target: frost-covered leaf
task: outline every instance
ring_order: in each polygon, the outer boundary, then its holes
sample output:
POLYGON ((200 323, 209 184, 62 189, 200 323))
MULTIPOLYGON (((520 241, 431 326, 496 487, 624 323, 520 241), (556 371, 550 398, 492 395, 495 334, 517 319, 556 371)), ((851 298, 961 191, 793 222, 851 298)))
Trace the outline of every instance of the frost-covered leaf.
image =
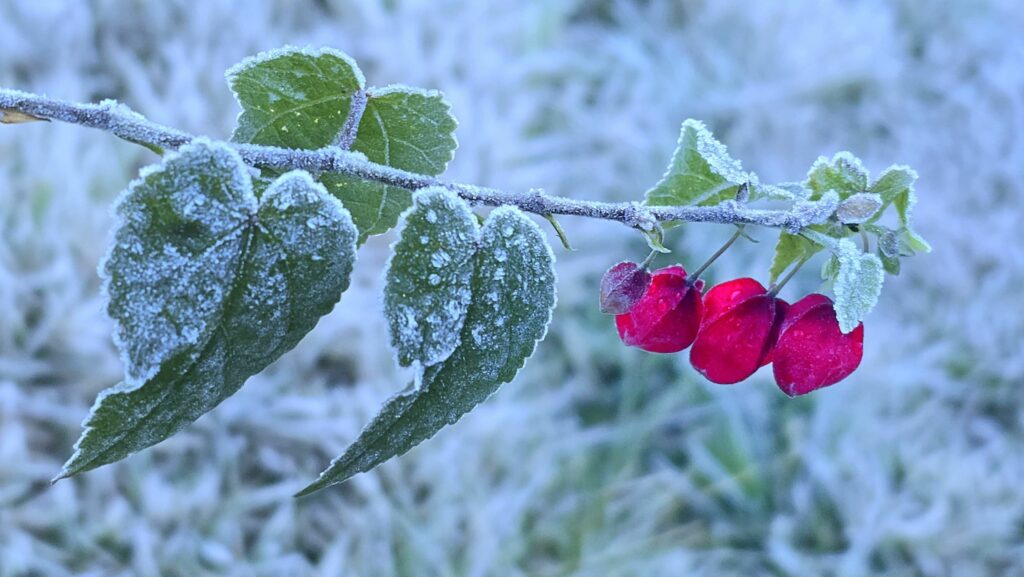
POLYGON ((785 270, 795 263, 809 258, 821 250, 822 246, 802 236, 781 232, 775 250, 775 254, 770 267, 770 283, 774 283, 785 270))
POLYGON ((912 252, 927 253, 931 251, 930 245, 912 229, 912 211, 917 201, 914 186, 918 176, 915 170, 903 165, 895 165, 886 169, 871 186, 871 192, 879 194, 885 204, 891 203, 895 205, 901 227, 901 240, 912 252))
POLYGON ((819 157, 808 173, 807 185, 814 194, 815 198, 832 189, 839 194, 840 199, 844 199, 855 193, 864 192, 868 185, 868 172, 863 166, 860 160, 850 153, 845 151, 834 154, 831 160, 825 157, 819 157))
POLYGON ((683 122, 677 148, 667 170, 660 181, 646 193, 646 204, 655 206, 713 205, 735 197, 740 186, 752 179, 752 175, 744 172, 740 163, 729 156, 725 146, 716 140, 700 121, 689 119, 683 122))
POLYGON ((473 296, 462 331, 461 343, 447 360, 424 370, 417 385, 391 398, 352 445, 321 474, 320 478, 299 494, 304 495, 343 481, 360 472, 364 472, 391 458, 402 454, 461 417, 514 377, 545 333, 555 302, 555 281, 552 252, 539 228, 515 208, 501 207, 492 212, 481 230, 481 248, 477 254, 472 290, 473 296))
POLYGON ((286 47, 249 57, 227 71, 226 78, 242 109, 232 141, 289 148, 316 149, 332 144, 344 127, 348 118, 353 94, 364 89, 364 77, 355 62, 344 53, 331 49, 315 50, 286 47))
POLYGON ((879 195, 884 203, 890 203, 894 201, 896 197, 904 193, 907 189, 912 188, 914 183, 918 177, 917 173, 909 167, 904 165, 894 165, 884 170, 871 185, 869 191, 879 195))
MULTIPOLYGON (((370 161, 412 172, 434 176, 441 174, 453 157, 458 144, 454 134, 457 124, 448 103, 439 92, 400 86, 391 86, 381 89, 371 89, 352 149, 365 154, 370 161)), ((350 211, 363 239, 369 235, 384 233, 396 225, 399 215, 411 205, 411 194, 408 190, 338 174, 327 174, 320 179, 332 194, 338 197, 350 211)))
POLYGON ((828 283, 834 282, 839 272, 840 266, 839 261, 835 254, 831 254, 825 261, 822 266, 821 275, 822 280, 828 283))
POLYGON ((900 274, 901 268, 901 263, 899 257, 885 254, 882 250, 878 250, 877 255, 881 262, 886 273, 896 276, 900 274))
POLYGON ((415 194, 414 207, 403 216, 404 223, 400 240, 395 244, 385 277, 384 308, 389 325, 392 345, 396 350, 399 363, 405 367, 417 361, 421 366, 429 366, 447 359, 459 344, 461 331, 470 300, 478 231, 476 220, 468 205, 454 194, 442 188, 429 188, 415 194))
POLYGON ((881 198, 878 194, 870 193, 856 193, 843 200, 839 205, 836 211, 836 215, 840 222, 844 224, 860 224, 866 222, 876 214, 883 205, 881 198))
POLYGON ((844 334, 851 332, 862 321, 875 305, 880 294, 885 275, 882 263, 877 256, 862 251, 850 239, 842 239, 836 244, 834 251, 839 263, 839 270, 835 280, 834 291, 836 296, 834 305, 840 329, 844 334))
POLYGON ((128 371, 126 381, 100 394, 85 425, 85 430, 60 477, 65 477, 115 461, 169 437, 237 391, 244 381, 288 351, 334 306, 347 286, 355 254, 356 230, 346 210, 305 172, 290 172, 273 182, 258 201, 243 161, 227 146, 197 141, 168 156, 160 167, 146 170, 116 205, 120 221, 114 235, 114 245, 104 265, 105 285, 128 371))

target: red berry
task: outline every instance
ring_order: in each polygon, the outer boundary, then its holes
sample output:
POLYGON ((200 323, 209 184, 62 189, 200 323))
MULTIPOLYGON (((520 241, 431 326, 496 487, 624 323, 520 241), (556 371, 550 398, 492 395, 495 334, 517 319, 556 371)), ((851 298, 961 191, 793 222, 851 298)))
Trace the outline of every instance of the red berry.
POLYGON ((703 309, 701 294, 703 282, 699 280, 691 285, 688 281, 683 266, 675 265, 655 271, 647 288, 642 297, 629 312, 615 317, 620 337, 624 343, 650 352, 669 353, 681 351, 692 344, 700 325, 703 309))
POLYGON ((859 324, 851 333, 844 334, 840 331, 832 302, 828 297, 820 294, 811 294, 791 306, 783 319, 775 349, 773 363, 774 375, 779 388, 789 396, 803 395, 817 389, 834 384, 851 374, 860 365, 863 349, 863 324, 859 324))
POLYGON ((761 284, 750 278, 740 278, 717 285, 708 291, 704 298, 705 313, 703 322, 691 352, 691 364, 709 380, 719 384, 733 384, 745 379, 770 361, 783 314, 788 307, 786 303, 769 294, 761 284))
POLYGON ((644 268, 635 263, 626 261, 616 264, 607 271, 602 278, 600 289, 600 308, 603 313, 619 315, 629 312, 637 302, 641 299, 650 283, 651 277, 650 273, 644 268))

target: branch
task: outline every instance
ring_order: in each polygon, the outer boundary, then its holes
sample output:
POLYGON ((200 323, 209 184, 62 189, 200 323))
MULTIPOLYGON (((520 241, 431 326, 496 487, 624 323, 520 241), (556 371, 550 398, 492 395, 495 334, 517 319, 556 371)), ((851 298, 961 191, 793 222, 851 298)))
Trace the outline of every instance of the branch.
MULTIPOLYGON (((642 231, 651 232, 658 228, 660 222, 671 221, 750 225, 779 228, 795 233, 809 225, 824 222, 835 210, 832 202, 821 201, 816 203, 798 202, 792 210, 767 210, 751 209, 732 199, 710 207, 681 206, 677 207, 646 206, 635 202, 599 202, 547 195, 536 189, 519 194, 480 186, 442 181, 434 177, 401 170, 371 162, 361 153, 348 151, 337 145, 315 150, 287 149, 267 146, 231 143, 247 163, 259 167, 282 169, 301 169, 314 173, 335 172, 411 190, 432 186, 444 187, 472 204, 495 206, 511 205, 542 216, 567 215, 617 221, 642 231)), ((177 148, 190 142, 195 136, 173 128, 154 123, 125 105, 112 100, 105 100, 97 104, 74 103, 9 89, 0 89, 0 124, 11 115, 22 119, 24 114, 41 119, 59 121, 103 130, 131 142, 149 147, 177 148)))

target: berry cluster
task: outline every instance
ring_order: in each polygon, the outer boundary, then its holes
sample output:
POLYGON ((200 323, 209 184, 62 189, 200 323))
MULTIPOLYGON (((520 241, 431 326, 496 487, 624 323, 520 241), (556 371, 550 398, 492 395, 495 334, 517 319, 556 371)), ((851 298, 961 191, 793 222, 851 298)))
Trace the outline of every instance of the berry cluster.
POLYGON ((762 366, 772 363, 776 385, 789 396, 802 395, 840 381, 856 369, 862 359, 863 325, 846 334, 841 333, 831 299, 821 294, 811 294, 790 305, 752 278, 739 278, 714 286, 703 295, 704 281, 689 279, 683 266, 673 265, 650 273, 640 264, 625 262, 611 267, 601 282, 601 307, 603 312, 615 315, 620 338, 627 345, 658 353, 675 353, 691 347, 691 364, 710 381, 720 384, 732 384, 744 380, 762 366))

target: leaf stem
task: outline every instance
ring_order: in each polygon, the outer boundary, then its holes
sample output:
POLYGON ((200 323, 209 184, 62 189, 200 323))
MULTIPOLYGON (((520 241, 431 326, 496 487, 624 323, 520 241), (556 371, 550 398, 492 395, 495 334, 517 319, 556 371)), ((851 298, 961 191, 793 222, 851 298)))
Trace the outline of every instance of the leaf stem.
POLYGON ((555 231, 565 250, 574 251, 564 230, 554 215, 549 213, 542 216, 551 224, 551 225, 555 231))
POLYGON ((737 229, 731 237, 714 253, 699 267, 688 277, 691 283, 699 279, 703 273, 743 235, 743 227, 738 225, 737 229))
POLYGON ((805 257, 799 260, 783 278, 769 287, 767 294, 773 297, 777 295, 786 284, 790 281, 806 262, 810 261, 810 257, 805 257))

